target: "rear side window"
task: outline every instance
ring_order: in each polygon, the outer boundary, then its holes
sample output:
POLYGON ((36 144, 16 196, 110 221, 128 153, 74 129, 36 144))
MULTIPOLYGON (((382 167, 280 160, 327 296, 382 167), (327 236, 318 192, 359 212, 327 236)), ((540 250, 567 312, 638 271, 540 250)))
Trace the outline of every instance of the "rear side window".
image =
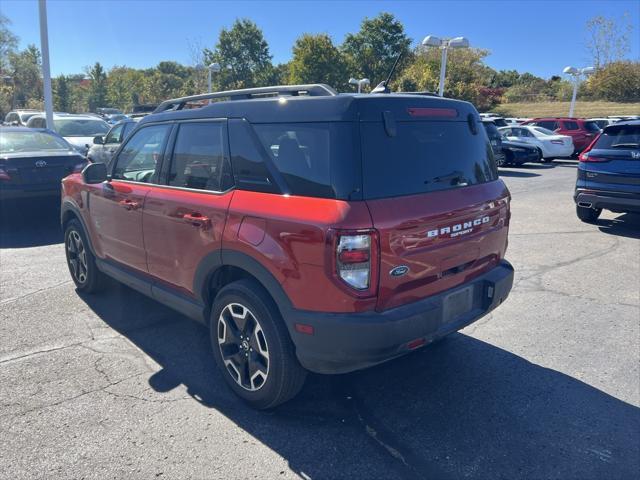
POLYGON ((361 124, 363 168, 363 186, 365 198, 370 199, 416 194, 463 187, 492 181, 498 178, 497 170, 493 158, 491 147, 487 140, 487 136, 480 131, 474 136, 467 122, 437 121, 426 121, 422 122, 397 122, 397 134, 391 137, 386 134, 383 123, 379 122, 365 123, 361 124))
POLYGON ((222 175, 225 157, 224 126, 223 122, 206 122, 202 123, 185 123, 180 125, 176 140, 172 158, 168 180, 169 185, 178 187, 214 191, 221 191, 222 175))
POLYGON ((584 122, 584 128, 588 131, 592 133, 599 133, 601 128, 599 123, 595 121, 586 121, 588 122, 584 122))
POLYGON ((554 121, 537 121, 532 124, 552 131, 553 131, 557 129, 558 127, 558 123, 554 121))
POLYGON ((255 125, 254 128, 272 162, 282 175, 292 194, 296 195, 333 198, 335 194, 331 185, 330 166, 330 156, 332 140, 329 124, 323 123, 313 123, 309 124, 270 124, 255 125))
POLYGON ((565 121, 563 122, 565 130, 579 130, 579 126, 577 122, 573 121, 565 121))
POLYGON ((617 126, 609 127, 601 134, 594 147, 596 149, 632 149, 630 150, 640 149, 640 125, 621 125, 617 126))

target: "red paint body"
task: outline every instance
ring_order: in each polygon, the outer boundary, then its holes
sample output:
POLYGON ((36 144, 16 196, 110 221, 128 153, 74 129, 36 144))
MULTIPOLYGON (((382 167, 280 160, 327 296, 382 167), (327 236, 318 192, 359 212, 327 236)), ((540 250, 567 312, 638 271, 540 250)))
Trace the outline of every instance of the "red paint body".
POLYGON ((296 309, 322 312, 347 312, 381 311, 418 300, 462 284, 496 266, 506 253, 509 217, 509 193, 501 180, 468 187, 410 196, 355 202, 234 190, 222 194, 114 180, 96 185, 85 185, 80 175, 74 174, 63 180, 63 197, 77 206, 82 215, 97 257, 118 262, 186 295, 194 297, 194 277, 200 261, 208 254, 222 248, 241 252, 252 257, 265 267, 281 285, 296 309), (378 244, 375 249, 373 294, 355 292, 336 278, 329 265, 332 254, 331 233, 340 230, 358 231, 376 229, 378 244), (448 234, 429 237, 429 233, 487 217, 486 222, 474 226, 465 234, 452 239, 448 234), (409 267, 407 275, 395 277, 389 275, 389 270, 401 265, 409 267))
POLYGON ((586 128, 584 119, 570 118, 536 118, 525 122, 521 125, 528 125, 537 124, 540 122, 555 122, 557 128, 551 129, 558 134, 572 137, 573 142, 576 152, 582 152, 594 139, 597 135, 597 133, 586 128), (568 122, 577 124, 578 128, 576 129, 568 129, 568 122))

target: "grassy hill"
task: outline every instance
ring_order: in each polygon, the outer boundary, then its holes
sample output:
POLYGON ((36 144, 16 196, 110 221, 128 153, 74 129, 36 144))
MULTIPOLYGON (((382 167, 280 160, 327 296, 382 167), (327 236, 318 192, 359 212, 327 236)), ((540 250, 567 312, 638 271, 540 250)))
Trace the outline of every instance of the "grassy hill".
MULTIPOLYGON (((515 117, 526 117, 567 116, 569 112, 570 102, 544 102, 540 103, 513 103, 503 104, 491 110, 504 116, 515 117)), ((574 113, 575 117, 594 117, 620 115, 640 115, 640 103, 620 103, 600 101, 577 101, 574 113)))

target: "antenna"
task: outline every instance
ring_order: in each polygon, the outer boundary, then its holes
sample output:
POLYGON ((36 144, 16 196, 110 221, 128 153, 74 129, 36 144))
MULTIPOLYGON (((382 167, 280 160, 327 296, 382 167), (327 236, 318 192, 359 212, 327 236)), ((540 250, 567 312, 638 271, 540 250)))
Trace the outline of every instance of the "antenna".
POLYGON ((404 52, 401 51, 397 57, 389 73, 387 79, 377 85, 370 93, 391 93, 390 88, 389 90, 388 85, 396 69, 399 62, 402 57, 404 52))

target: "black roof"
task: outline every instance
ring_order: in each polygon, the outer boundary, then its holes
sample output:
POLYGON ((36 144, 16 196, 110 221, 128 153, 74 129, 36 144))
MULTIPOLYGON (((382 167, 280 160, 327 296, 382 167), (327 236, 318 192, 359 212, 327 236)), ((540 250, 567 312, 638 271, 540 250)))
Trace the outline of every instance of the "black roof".
POLYGON ((613 127, 626 126, 640 126, 640 120, 628 120, 624 121, 620 121, 609 125, 605 127, 605 131, 606 130, 613 127))
POLYGON ((176 120, 215 118, 244 118, 253 123, 325 122, 352 121, 382 121, 381 112, 390 111, 396 120, 422 120, 426 118, 408 114, 410 108, 423 108, 456 109, 457 117, 442 116, 439 120, 461 120, 472 114, 479 119, 477 112, 472 104, 463 101, 431 96, 397 93, 399 94, 342 94, 323 96, 275 96, 258 98, 217 101, 199 108, 176 110, 168 110, 146 116, 140 121, 141 125, 153 122, 176 120))

